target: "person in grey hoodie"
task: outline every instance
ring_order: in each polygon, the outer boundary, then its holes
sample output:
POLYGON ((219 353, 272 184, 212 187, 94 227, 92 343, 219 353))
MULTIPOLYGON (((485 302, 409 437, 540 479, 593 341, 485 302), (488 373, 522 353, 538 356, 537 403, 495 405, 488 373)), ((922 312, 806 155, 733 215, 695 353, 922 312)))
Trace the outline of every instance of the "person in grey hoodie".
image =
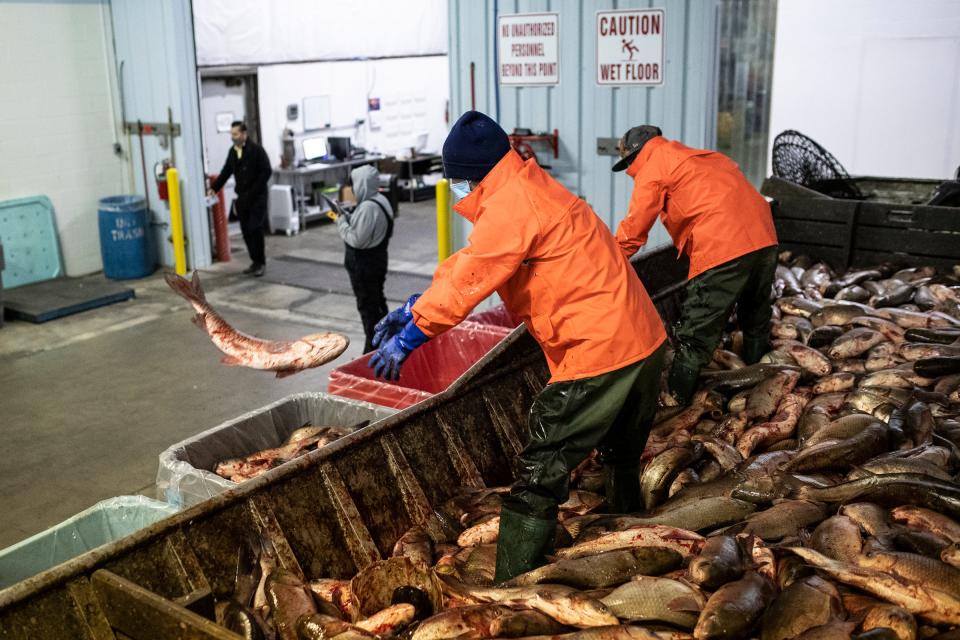
POLYGON ((374 327, 388 312, 384 295, 384 285, 388 264, 388 244, 393 231, 394 212, 386 197, 378 193, 379 176, 375 166, 365 165, 355 168, 351 173, 353 189, 357 204, 352 213, 342 212, 336 219, 337 230, 345 245, 345 266, 349 275, 365 334, 364 354, 373 350, 374 327))

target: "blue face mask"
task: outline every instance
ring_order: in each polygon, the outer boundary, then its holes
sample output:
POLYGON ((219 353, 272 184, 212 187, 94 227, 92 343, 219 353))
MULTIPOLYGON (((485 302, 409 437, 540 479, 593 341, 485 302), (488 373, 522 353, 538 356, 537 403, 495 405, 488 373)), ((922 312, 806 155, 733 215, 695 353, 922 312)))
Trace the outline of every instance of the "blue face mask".
POLYGON ((469 181, 451 182, 451 188, 457 200, 461 200, 468 196, 472 190, 469 181))

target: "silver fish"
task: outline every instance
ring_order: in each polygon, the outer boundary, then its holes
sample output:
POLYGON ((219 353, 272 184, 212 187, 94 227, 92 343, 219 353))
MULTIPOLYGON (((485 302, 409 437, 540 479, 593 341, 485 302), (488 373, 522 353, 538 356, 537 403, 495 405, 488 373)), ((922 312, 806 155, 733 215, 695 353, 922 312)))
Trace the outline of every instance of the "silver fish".
POLYGON ((320 333, 308 335, 294 341, 280 341, 266 340, 250 336, 238 331, 223 319, 207 302, 200 281, 199 272, 195 271, 191 281, 174 274, 165 274, 166 283, 178 294, 190 302, 196 312, 192 321, 209 335, 214 343, 225 355, 222 359, 223 364, 277 372, 276 378, 282 378, 310 368, 318 367, 337 358, 349 346, 349 337, 336 333, 320 333))

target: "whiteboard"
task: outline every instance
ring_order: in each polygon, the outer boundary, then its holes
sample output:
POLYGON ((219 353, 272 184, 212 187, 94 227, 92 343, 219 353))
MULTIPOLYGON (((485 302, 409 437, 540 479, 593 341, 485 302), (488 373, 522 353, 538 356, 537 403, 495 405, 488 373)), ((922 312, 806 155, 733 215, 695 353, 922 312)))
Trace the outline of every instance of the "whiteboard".
POLYGON ((331 103, 330 96, 312 96, 303 98, 303 125, 305 131, 327 128, 332 125, 331 114, 331 103))

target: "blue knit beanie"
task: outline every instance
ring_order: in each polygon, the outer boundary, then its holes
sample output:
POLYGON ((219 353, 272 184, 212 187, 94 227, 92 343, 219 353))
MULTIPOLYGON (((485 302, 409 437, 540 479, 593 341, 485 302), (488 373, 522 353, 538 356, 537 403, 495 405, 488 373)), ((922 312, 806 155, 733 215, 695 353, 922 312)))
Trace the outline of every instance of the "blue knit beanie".
POLYGON ((496 122, 484 114, 477 111, 468 111, 461 116, 451 129, 443 146, 442 155, 445 177, 452 179, 463 179, 480 182, 510 149, 509 137, 496 122))

